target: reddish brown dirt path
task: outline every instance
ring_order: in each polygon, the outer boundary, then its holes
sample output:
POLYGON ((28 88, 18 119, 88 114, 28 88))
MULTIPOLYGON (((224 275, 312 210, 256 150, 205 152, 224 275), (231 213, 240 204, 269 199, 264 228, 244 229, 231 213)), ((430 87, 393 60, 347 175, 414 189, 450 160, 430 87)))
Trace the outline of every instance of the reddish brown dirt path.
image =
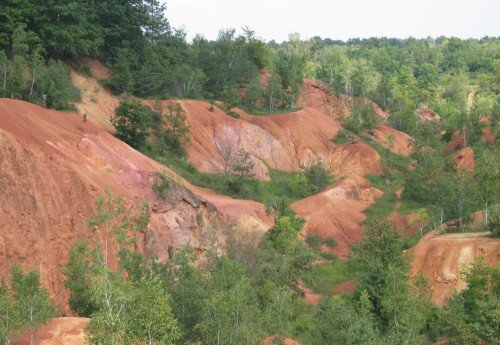
POLYGON ((412 270, 415 275, 418 271, 422 271, 427 278, 432 289, 432 300, 438 305, 443 305, 453 292, 463 290, 466 286, 460 274, 470 264, 476 261, 480 257, 493 264, 497 264, 500 259, 500 240, 491 238, 489 233, 464 233, 450 234, 433 237, 434 232, 423 238, 420 243, 409 251, 413 259, 412 270))
MULTIPOLYGON (((35 332, 34 337, 34 344, 39 345, 86 345, 88 344, 85 338, 84 330, 90 319, 73 317, 64 317, 62 318, 56 318, 52 319, 45 325, 35 332)), ((30 345, 30 338, 29 334, 24 334, 24 335, 14 340, 12 345, 30 345)))

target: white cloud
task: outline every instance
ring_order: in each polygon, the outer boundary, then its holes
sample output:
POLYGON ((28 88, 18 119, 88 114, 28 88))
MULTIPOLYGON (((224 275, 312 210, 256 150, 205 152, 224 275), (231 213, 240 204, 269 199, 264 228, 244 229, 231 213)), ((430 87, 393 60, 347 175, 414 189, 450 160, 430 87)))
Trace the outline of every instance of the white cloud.
POLYGON ((438 36, 442 35, 464 37, 500 36, 500 0, 477 0, 473 1, 457 0, 360 0, 356 1, 340 0, 262 0, 165 0, 167 7, 167 16, 173 27, 184 26, 190 39, 198 32, 210 39, 216 39, 219 29, 233 27, 237 29, 247 25, 256 31, 257 35, 267 40, 274 39, 278 41, 285 40, 290 32, 299 32, 303 38, 315 36, 329 37, 333 39, 345 39, 357 37, 387 36, 404 38, 410 36, 417 37, 438 36))

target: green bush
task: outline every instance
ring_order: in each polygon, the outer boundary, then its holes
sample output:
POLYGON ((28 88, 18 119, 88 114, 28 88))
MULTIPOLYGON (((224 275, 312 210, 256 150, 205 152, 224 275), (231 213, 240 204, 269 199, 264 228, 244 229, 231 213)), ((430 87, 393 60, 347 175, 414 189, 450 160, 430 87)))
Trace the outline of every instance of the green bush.
POLYGON ((316 247, 320 247, 323 243, 323 240, 317 235, 308 235, 306 239, 306 241, 309 245, 310 246, 314 248, 316 247))
POLYGON ((152 116, 150 108, 135 100, 126 98, 121 101, 115 112, 115 114, 111 121, 116 130, 116 136, 134 148, 139 148, 144 145, 149 135, 149 132, 152 126, 152 116))
POLYGON ((351 132, 345 129, 342 129, 342 130, 338 132, 336 136, 331 139, 332 142, 336 144, 341 145, 347 144, 353 141, 355 137, 354 136, 351 132))
POLYGON ((327 246, 331 248, 335 247, 337 244, 336 239, 332 237, 329 237, 324 240, 324 241, 327 246))
POLYGON ((372 131, 374 127, 378 124, 378 117, 371 103, 364 103, 356 98, 353 102, 350 116, 344 117, 342 121, 344 128, 355 133, 359 133, 363 131, 372 131))
POLYGON ((153 184, 152 187, 153 191, 159 196, 164 199, 166 199, 168 195, 168 192, 170 184, 170 177, 164 172, 160 172, 157 174, 160 181, 161 182, 153 184))
POLYGON ((45 68, 43 68, 41 73, 35 84, 35 88, 36 96, 33 97, 40 103, 49 108, 60 110, 75 110, 74 103, 80 100, 80 91, 72 84, 69 67, 65 66, 61 61, 50 60, 45 68))
POLYGON ((307 180, 308 185, 311 193, 315 193, 320 191, 324 188, 329 184, 330 184, 332 179, 330 173, 322 163, 318 162, 309 166, 305 171, 304 174, 307 180))

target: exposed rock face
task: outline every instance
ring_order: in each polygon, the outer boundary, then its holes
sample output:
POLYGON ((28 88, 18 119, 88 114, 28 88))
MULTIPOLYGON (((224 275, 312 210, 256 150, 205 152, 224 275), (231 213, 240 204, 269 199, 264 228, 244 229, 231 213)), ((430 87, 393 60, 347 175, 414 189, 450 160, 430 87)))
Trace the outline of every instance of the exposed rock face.
POLYGON ((415 275, 420 271, 427 277, 432 290, 432 300, 438 305, 444 305, 449 297, 455 292, 466 288, 466 284, 462 278, 461 272, 480 257, 495 265, 500 261, 500 241, 489 237, 489 233, 469 233, 451 234, 431 237, 437 233, 433 232, 425 236, 418 245, 410 250, 410 253, 413 258, 412 270, 415 275))
POLYGON ((194 187, 177 177, 165 167, 143 155, 117 139, 91 121, 84 122, 79 114, 48 110, 38 106, 17 100, 0 99, 0 187, 2 195, 0 202, 0 277, 6 277, 11 266, 19 263, 25 267, 39 270, 44 284, 61 311, 66 311, 67 293, 63 286, 64 278, 60 271, 67 259, 68 248, 77 237, 90 235, 85 223, 92 213, 94 200, 107 188, 115 195, 123 196, 131 209, 146 200, 152 209, 150 225, 137 248, 146 254, 154 253, 166 260, 168 246, 176 247, 188 243, 202 251, 215 242, 222 241, 219 226, 223 217, 231 217, 234 222, 251 223, 255 230, 265 231, 272 223, 272 219, 265 214, 264 206, 254 202, 236 200, 194 187), (159 171, 164 171, 172 176, 170 200, 162 200, 150 188, 159 171))

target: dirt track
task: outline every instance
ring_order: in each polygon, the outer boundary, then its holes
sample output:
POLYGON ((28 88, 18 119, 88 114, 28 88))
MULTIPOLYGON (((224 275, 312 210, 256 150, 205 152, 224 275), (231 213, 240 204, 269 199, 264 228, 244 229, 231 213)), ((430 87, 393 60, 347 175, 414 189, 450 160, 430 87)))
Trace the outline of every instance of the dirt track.
POLYGON ((500 240, 491 238, 489 233, 464 233, 450 234, 432 237, 433 233, 430 233, 415 247, 410 250, 410 253, 413 257, 412 272, 415 274, 421 270, 427 278, 432 289, 432 300, 438 305, 443 305, 450 296, 455 292, 464 289, 466 285, 460 273, 480 257, 493 264, 497 264, 500 259, 500 240))

